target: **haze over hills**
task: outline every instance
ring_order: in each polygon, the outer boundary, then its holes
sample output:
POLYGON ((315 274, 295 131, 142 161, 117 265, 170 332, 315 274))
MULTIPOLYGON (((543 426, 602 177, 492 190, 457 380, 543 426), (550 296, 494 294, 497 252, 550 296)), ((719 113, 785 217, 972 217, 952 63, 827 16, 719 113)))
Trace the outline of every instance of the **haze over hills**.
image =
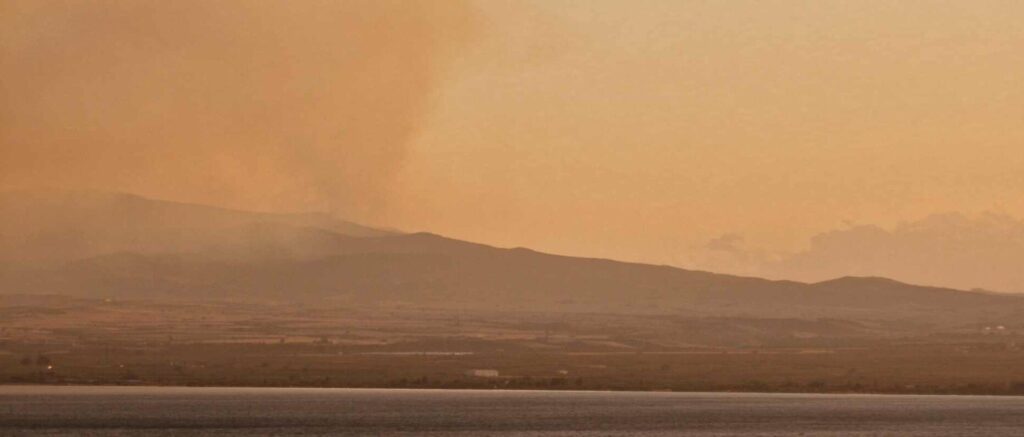
POLYGON ((736 2, 626 1, 254 1, 0 0, 0 388, 5 384, 725 391, 875 393, 1024 394, 1024 157, 1021 153, 1024 57, 1024 2, 948 2, 939 8, 896 2, 779 2, 761 7, 736 2))
POLYGON ((85 192, 21 192, 0 194, 0 258, 5 265, 0 282, 0 292, 8 294, 70 294, 75 296, 159 299, 257 299, 365 303, 388 302, 452 308, 584 312, 668 313, 722 316, 834 317, 881 320, 955 321, 959 323, 1010 318, 1021 315, 1024 304, 1022 297, 916 286, 881 278, 843 278, 812 284, 723 275, 671 267, 552 255, 521 248, 505 249, 451 239, 428 233, 402 233, 376 229, 317 214, 266 214, 147 199, 127 194, 85 192))
POLYGON ((199 254, 234 260, 257 256, 288 257, 312 256, 333 253, 332 243, 340 237, 389 236, 392 232, 375 229, 336 219, 324 214, 279 214, 246 212, 220 208, 149 199, 127 194, 81 191, 24 191, 0 193, 0 261, 22 263, 68 261, 121 252, 144 254, 199 254))
POLYGON ((1024 393, 1021 368, 1024 296, 917 286, 877 277, 845 277, 817 283, 766 280, 664 266, 554 255, 521 248, 499 248, 435 235, 380 230, 317 214, 267 214, 148 199, 124 193, 25 192, 0 194, 0 366, 0 383, 17 383, 446 388, 474 388, 803 391, 997 394, 1024 393), (470 369, 494 369, 498 378, 467 375, 470 369))

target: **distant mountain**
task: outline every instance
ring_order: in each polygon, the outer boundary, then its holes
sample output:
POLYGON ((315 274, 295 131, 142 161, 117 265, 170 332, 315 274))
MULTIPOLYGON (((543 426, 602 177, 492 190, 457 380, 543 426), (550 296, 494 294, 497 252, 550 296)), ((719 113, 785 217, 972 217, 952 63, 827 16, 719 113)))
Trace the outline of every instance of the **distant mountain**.
POLYGON ((160 254, 188 254, 234 260, 270 257, 315 257, 335 253, 340 241, 353 237, 385 236, 393 233, 337 219, 325 214, 278 214, 246 212, 206 206, 148 199, 130 194, 68 191, 0 192, 0 261, 19 264, 77 260, 114 253, 126 252, 149 255, 160 254))
POLYGON ((864 320, 917 320, 930 323, 999 320, 1024 315, 1024 297, 909 285, 882 278, 844 278, 813 284, 732 276, 669 267, 545 254, 526 249, 502 249, 425 233, 403 234, 378 230, 319 215, 286 215, 253 213, 146 199, 132 195, 63 193, 40 195, 8 194, 0 198, 0 258, 12 261, 0 275, 0 291, 10 293, 55 293, 97 297, 259 299, 345 302, 355 304, 389 301, 416 305, 538 311, 680 313, 695 315, 817 318, 842 317, 864 320))

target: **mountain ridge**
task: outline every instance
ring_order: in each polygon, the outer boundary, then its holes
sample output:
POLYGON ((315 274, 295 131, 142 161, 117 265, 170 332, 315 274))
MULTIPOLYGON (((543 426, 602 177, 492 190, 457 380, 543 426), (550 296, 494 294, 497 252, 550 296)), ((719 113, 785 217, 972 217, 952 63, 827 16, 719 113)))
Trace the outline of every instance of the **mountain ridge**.
POLYGON ((254 213, 148 199, 133 195, 117 195, 92 204, 75 196, 42 199, 39 209, 24 200, 12 207, 11 196, 0 196, 0 258, 16 259, 22 251, 37 255, 24 265, 5 269, 0 277, 0 293, 51 293, 124 298, 212 298, 302 300, 392 301, 428 305, 573 311, 681 312, 714 315, 757 314, 761 312, 786 316, 817 317, 925 317, 949 313, 970 313, 972 318, 1021 312, 1024 297, 912 285, 885 278, 846 277, 814 283, 736 276, 669 266, 550 254, 523 248, 502 248, 450 238, 428 232, 394 233, 321 216, 254 213), (39 219, 32 222, 12 215, 20 212, 39 219), (102 218, 122 214, 108 223, 102 218), (350 229, 355 235, 339 233, 350 229))

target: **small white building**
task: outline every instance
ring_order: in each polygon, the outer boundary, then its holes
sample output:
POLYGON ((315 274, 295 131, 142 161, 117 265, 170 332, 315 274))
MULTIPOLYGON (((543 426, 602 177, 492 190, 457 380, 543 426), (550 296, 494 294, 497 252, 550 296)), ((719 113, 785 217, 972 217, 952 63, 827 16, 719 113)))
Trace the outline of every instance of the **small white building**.
POLYGON ((465 374, 466 376, 477 377, 490 378, 494 378, 499 376, 499 371, 492 369, 472 369, 466 371, 465 374))

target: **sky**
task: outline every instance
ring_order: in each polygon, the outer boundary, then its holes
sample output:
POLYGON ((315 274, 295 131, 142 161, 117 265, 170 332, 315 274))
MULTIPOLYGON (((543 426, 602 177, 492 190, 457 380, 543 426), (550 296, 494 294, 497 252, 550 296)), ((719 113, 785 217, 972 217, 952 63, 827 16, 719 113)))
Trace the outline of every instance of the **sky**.
POLYGON ((126 191, 168 199, 270 211, 326 210, 353 220, 413 231, 423 230, 491 244, 779 278, 818 280, 849 274, 888 276, 919 283, 1024 292, 1016 260, 1024 259, 1024 83, 1024 3, 1017 1, 529 1, 401 2, 393 1, 223 2, 9 1, 0 5, 0 189, 45 186, 126 191))

